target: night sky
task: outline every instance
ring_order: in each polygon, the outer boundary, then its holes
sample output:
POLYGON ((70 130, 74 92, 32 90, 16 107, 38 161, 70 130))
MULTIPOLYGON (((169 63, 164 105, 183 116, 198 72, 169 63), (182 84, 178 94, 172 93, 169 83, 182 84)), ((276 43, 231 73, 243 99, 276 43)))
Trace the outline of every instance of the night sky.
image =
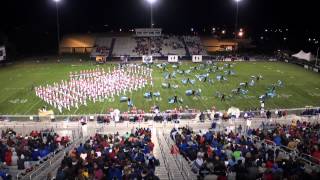
MULTIPOLYGON (((149 6, 145 0, 62 0, 59 2, 61 27, 62 34, 96 32, 105 32, 114 30, 149 26, 150 19, 150 13, 149 6)), ((198 30, 219 26, 219 27, 234 28, 235 20, 236 3, 232 0, 159 0, 154 6, 154 21, 157 27, 163 28, 165 32, 171 33, 185 33, 192 27, 198 30)), ((286 0, 242 0, 239 4, 239 26, 243 27, 252 32, 251 36, 257 35, 262 29, 271 27, 278 28, 289 28, 292 32, 301 33, 305 36, 306 32, 314 33, 318 32, 315 19, 319 17, 315 0, 298 1, 286 0)), ((1 17, 0 32, 1 36, 16 44, 23 43, 18 40, 27 35, 31 38, 40 39, 38 42, 46 40, 49 42, 54 41, 56 30, 56 9, 54 0, 2 0, 0 13, 1 17)))

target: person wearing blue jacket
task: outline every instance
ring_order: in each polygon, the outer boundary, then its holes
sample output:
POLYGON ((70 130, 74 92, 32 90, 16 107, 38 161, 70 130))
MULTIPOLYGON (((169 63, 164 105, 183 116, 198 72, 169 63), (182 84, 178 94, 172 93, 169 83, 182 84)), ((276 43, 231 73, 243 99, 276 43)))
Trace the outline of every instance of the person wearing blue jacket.
POLYGON ((278 135, 276 135, 273 140, 277 146, 280 146, 282 144, 281 141, 281 137, 278 135))
POLYGON ((32 152, 31 157, 32 155, 32 160, 34 161, 38 161, 40 156, 40 153, 38 149, 34 149, 32 152))

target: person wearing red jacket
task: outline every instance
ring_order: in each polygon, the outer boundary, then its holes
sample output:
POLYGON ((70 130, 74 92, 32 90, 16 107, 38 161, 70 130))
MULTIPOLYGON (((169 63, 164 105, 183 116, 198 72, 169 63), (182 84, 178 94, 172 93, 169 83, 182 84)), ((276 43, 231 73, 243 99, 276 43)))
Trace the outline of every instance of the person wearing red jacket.
POLYGON ((320 151, 318 147, 319 146, 315 146, 315 150, 312 154, 312 156, 318 160, 318 163, 320 163, 320 151))
POLYGON ((175 155, 179 154, 179 149, 176 145, 172 145, 171 150, 171 154, 175 155))
POLYGON ((5 154, 5 161, 8 166, 11 166, 12 162, 12 151, 9 149, 8 149, 5 154))

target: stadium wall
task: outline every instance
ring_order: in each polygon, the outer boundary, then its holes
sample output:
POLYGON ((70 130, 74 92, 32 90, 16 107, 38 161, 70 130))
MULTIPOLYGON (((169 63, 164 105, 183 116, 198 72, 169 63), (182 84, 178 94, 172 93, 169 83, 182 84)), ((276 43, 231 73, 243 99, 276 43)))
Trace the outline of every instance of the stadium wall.
POLYGON ((212 37, 201 37, 201 40, 204 47, 208 53, 217 52, 230 51, 236 49, 238 46, 238 42, 237 42, 233 40, 220 40, 216 38, 212 37))

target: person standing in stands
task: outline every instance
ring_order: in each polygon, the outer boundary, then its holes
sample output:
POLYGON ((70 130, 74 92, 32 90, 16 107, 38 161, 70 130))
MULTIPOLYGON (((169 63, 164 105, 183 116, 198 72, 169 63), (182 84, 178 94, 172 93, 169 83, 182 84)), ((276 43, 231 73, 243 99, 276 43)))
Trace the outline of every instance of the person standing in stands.
POLYGON ((204 122, 205 120, 205 116, 204 112, 201 112, 199 118, 200 122, 204 122))
POLYGON ((23 154, 22 153, 17 162, 18 170, 24 170, 25 168, 24 164, 25 162, 24 158, 25 158, 23 154))
POLYGON ((271 118, 271 113, 269 109, 266 114, 268 120, 269 119, 271 118))

